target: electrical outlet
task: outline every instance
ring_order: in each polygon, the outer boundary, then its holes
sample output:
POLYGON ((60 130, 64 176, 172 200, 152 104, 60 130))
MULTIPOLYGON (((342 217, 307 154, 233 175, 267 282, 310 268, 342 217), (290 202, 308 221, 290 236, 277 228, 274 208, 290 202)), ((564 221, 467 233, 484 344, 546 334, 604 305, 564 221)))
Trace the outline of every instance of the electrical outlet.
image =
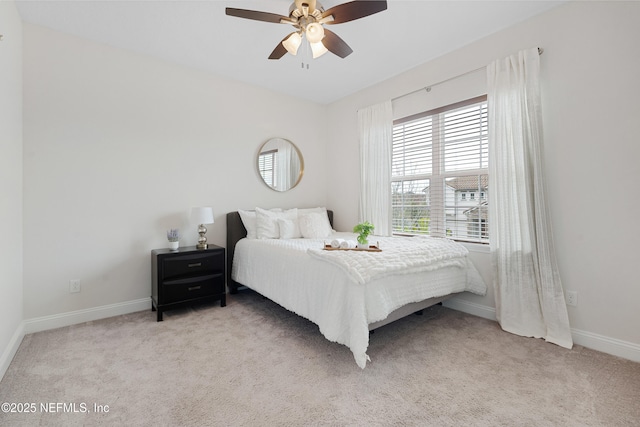
POLYGON ((566 294, 566 304, 570 306, 577 306, 578 302, 578 292, 576 291, 567 291, 566 294))
POLYGON ((81 291, 81 287, 80 280, 78 279, 73 279, 69 281, 69 293, 78 293, 81 291))

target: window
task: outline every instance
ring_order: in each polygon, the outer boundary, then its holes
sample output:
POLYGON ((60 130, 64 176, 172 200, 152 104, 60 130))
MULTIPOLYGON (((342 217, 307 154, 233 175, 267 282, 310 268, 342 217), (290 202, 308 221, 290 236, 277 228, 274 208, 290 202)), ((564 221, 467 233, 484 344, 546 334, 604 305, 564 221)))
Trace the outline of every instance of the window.
POLYGON ((275 176, 276 158, 277 150, 271 150, 269 151, 261 152, 258 159, 258 162, 260 174, 267 185, 275 188, 275 176))
POLYGON ((393 131, 392 174, 392 216, 393 232, 397 234, 425 234, 440 237, 446 236, 457 240, 488 243, 488 132, 486 95, 445 107, 395 121, 393 131))

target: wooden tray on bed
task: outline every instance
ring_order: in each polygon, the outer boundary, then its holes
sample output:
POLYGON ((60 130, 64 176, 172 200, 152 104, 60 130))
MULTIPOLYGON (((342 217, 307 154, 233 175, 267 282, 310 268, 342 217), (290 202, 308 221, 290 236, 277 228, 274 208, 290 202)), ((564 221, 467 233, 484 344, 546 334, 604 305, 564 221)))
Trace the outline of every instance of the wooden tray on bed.
POLYGON ((376 245, 370 245, 369 248, 334 248, 329 244, 325 244, 324 249, 323 247, 324 250, 333 251, 360 251, 377 252, 381 252, 382 250, 376 245))

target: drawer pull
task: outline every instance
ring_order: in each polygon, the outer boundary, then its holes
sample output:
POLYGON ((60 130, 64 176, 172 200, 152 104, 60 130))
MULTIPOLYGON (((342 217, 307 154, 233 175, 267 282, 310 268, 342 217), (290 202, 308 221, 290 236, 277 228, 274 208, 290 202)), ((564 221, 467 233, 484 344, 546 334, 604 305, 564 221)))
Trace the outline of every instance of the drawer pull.
POLYGON ((201 289, 201 286, 195 286, 193 287, 189 287, 188 290, 190 291, 197 290, 201 289))
POLYGON ((203 263, 200 262, 196 263, 188 264, 188 266, 189 268, 194 267, 200 267, 202 264, 203 263))

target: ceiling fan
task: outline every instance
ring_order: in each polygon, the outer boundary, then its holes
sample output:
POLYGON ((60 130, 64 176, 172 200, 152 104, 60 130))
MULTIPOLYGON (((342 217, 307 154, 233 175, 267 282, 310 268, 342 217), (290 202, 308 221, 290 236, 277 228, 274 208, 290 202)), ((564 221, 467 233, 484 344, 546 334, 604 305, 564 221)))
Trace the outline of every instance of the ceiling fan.
POLYGON ((276 47, 270 55, 268 59, 280 59, 288 52, 295 56, 301 44, 303 36, 307 38, 314 59, 329 51, 340 57, 344 58, 353 52, 347 43, 332 31, 324 28, 324 24, 338 24, 355 20, 386 10, 388 3, 384 0, 356 0, 338 5, 325 11, 320 2, 313 0, 295 0, 290 7, 289 16, 283 16, 273 13, 233 8, 226 8, 226 15, 267 22, 293 25, 296 30, 285 37, 276 47))

